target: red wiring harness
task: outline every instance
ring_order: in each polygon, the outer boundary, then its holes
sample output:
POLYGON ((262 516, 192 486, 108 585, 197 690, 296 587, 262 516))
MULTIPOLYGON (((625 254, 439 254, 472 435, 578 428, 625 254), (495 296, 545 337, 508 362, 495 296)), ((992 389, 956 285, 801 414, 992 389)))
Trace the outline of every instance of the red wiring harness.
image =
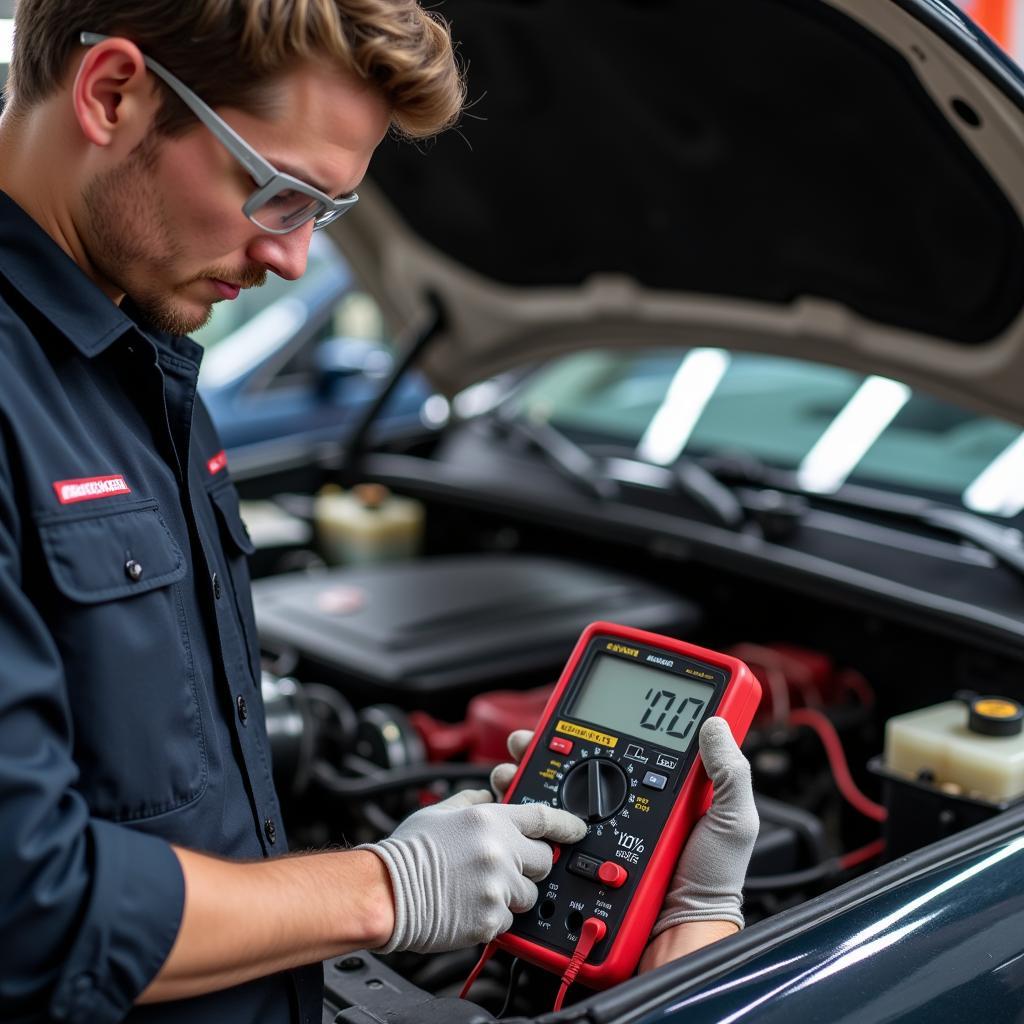
POLYGON ((728 652, 746 662, 761 682, 764 689, 764 700, 759 716, 781 725, 787 722, 791 708, 800 706, 815 709, 826 708, 852 696, 859 705, 868 709, 874 706, 876 696, 866 678, 859 671, 849 668, 835 669, 830 658, 819 652, 786 644, 759 644, 743 642, 732 647, 728 652))
POLYGON ((838 863, 843 870, 850 869, 862 863, 880 856, 885 851, 885 843, 881 838, 843 855, 838 858, 838 863))
POLYGON ((887 810, 864 795, 856 785, 850 773, 844 751, 838 735, 831 721, 822 713, 813 709, 804 708, 792 711, 789 716, 789 724, 795 726, 806 726, 815 732, 823 744, 834 779, 841 794, 852 807, 865 816, 879 822, 885 821, 887 817, 887 810))

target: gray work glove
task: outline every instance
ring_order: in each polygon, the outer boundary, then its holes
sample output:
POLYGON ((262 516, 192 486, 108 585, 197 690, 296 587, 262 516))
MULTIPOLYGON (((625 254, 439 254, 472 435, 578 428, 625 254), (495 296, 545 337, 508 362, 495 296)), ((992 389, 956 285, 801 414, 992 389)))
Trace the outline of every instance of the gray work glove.
MULTIPOLYGON (((749 763, 738 748, 724 719, 712 716, 702 726, 699 738, 701 757, 706 770, 714 785, 714 800, 707 813, 695 826, 683 850, 661 911, 652 932, 652 938, 671 926, 692 921, 717 920, 731 921, 742 929, 742 887, 759 827, 759 821, 753 798, 749 763)), ((490 776, 491 785, 501 797, 512 781, 518 764, 497 765, 490 776)), ((527 730, 519 730, 509 735, 508 746, 511 755, 518 763, 534 734, 527 730)))
POLYGON ((496 765, 490 776, 490 784, 499 799, 503 798, 505 792, 510 785, 520 762, 534 734, 532 730, 521 729, 511 732, 507 739, 507 748, 515 763, 504 763, 496 765))
POLYGON ((759 821, 753 798, 750 765, 739 749, 724 718, 712 717, 702 725, 699 737, 701 759, 714 787, 713 803, 694 827, 682 853, 659 916, 652 931, 652 937, 673 926, 692 921, 730 921, 743 928, 742 888, 759 827, 759 821))
POLYGON ((404 949, 421 953, 445 951, 487 942, 510 927, 514 914, 531 909, 539 897, 535 883, 551 872, 552 849, 543 839, 558 843, 576 843, 585 835, 586 825, 570 813, 541 804, 497 805, 486 790, 464 791, 409 816, 387 839, 358 848, 371 850, 384 861, 391 878, 395 902, 395 929, 388 943, 378 951, 386 953, 404 949))

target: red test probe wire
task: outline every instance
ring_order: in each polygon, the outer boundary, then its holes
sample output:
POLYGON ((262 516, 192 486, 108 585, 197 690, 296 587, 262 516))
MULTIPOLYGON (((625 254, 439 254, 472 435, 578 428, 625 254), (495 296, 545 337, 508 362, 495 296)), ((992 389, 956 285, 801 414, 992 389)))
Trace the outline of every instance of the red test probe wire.
POLYGON ((560 988, 553 1006, 554 1011, 561 1009, 565 997, 595 945, 603 939, 607 930, 605 922, 599 918, 591 917, 584 922, 579 939, 568 965, 562 976, 560 988))
POLYGON ((459 994, 459 998, 467 998, 468 993, 472 986, 475 982, 485 965, 494 953, 496 949, 496 944, 492 941, 486 945, 481 956, 467 978, 459 994))

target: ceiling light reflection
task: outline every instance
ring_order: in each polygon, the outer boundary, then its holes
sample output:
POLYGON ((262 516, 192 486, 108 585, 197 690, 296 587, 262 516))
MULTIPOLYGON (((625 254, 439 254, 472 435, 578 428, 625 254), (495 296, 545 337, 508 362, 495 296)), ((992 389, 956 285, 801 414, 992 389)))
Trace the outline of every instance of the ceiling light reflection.
POLYGON ((697 348, 690 351, 682 361, 674 375, 666 395, 637 446, 637 457, 659 465, 669 465, 677 460, 684 449, 702 412, 717 388, 730 363, 730 355, 722 349, 697 348))
POLYGON ((797 472, 798 485, 804 490, 825 493, 837 490, 911 397, 911 389, 900 382, 872 375, 866 379, 832 421, 802 461, 797 472))
POLYGON ((1019 514, 1024 508, 1024 434, 1021 434, 980 473, 963 492, 962 499, 964 505, 975 512, 1009 517, 1019 514))

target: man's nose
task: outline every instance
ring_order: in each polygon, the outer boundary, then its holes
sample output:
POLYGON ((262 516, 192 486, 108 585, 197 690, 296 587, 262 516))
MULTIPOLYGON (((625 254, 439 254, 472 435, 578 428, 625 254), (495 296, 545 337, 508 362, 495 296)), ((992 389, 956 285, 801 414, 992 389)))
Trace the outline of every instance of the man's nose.
POLYGON ((262 232, 252 238, 246 252, 251 263, 261 265, 285 280, 294 280, 300 278, 306 270, 309 248, 313 230, 313 221, 309 222, 286 234, 278 235, 262 232))

